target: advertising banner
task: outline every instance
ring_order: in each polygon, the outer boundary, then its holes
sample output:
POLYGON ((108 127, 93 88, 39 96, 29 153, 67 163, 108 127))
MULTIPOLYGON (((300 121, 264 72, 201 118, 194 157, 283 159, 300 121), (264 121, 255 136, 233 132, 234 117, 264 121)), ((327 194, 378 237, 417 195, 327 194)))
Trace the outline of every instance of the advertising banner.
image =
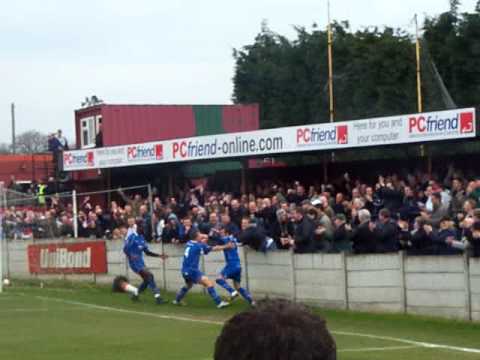
POLYGON ((226 158, 230 157, 257 156, 308 151, 330 150, 363 147, 464 139, 476 137, 476 128, 475 109, 471 108, 416 114, 367 119, 344 122, 326 123, 289 127, 179 139, 86 150, 64 152, 64 170, 69 171, 96 168, 107 168, 149 164, 226 158))
POLYGON ((44 273, 57 274, 61 273, 76 274, 107 273, 107 258, 105 242, 80 242, 82 243, 62 244, 38 244, 28 246, 28 253, 29 271, 33 274, 40 274, 44 273))

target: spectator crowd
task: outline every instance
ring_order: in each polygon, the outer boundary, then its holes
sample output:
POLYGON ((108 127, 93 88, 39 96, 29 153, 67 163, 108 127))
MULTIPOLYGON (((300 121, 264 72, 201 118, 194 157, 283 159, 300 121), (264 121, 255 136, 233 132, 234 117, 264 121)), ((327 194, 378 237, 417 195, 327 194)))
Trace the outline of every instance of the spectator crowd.
POLYGON ((178 244, 187 242, 195 229, 208 235, 214 244, 222 227, 240 239, 252 238, 266 239, 253 246, 258 250, 265 250, 263 243, 267 243, 269 249, 292 249, 298 253, 322 252, 327 253, 345 252, 358 254, 395 252, 401 250, 413 255, 456 255, 466 251, 475 256, 480 256, 480 178, 469 180, 451 166, 443 179, 421 173, 400 175, 379 176, 376 182, 368 184, 345 174, 333 184, 306 186, 300 182, 266 182, 257 186, 254 192, 245 194, 219 192, 199 186, 177 192, 175 196, 164 198, 154 195, 151 204, 144 194, 137 193, 129 196, 119 189, 115 199, 105 208, 93 202, 88 196, 79 199, 78 219, 73 218, 73 206, 56 195, 49 196, 47 201, 39 207, 23 208, 13 206, 4 210, 3 228, 8 238, 45 238, 73 236, 73 222, 77 220, 79 237, 123 239, 127 232, 127 219, 134 216, 148 241, 178 244))

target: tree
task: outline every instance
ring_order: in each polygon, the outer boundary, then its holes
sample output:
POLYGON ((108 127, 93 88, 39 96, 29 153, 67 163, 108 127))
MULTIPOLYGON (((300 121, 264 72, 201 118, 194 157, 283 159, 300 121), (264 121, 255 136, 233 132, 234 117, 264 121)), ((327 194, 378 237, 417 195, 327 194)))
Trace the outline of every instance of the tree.
POLYGON ((456 17, 457 17, 458 13, 458 9, 461 4, 460 0, 450 0, 450 13, 456 17))
POLYGON ((4 143, 0 143, 0 154, 7 154, 11 153, 11 150, 9 145, 4 143))
MULTIPOLYGON (((255 39, 254 43, 234 51, 236 65, 233 100, 238 103, 259 102, 261 110, 261 124, 263 128, 325 122, 329 120, 329 113, 327 49, 327 32, 318 30, 314 25, 311 32, 302 27, 295 27, 297 37, 291 41, 273 32, 264 23, 260 33, 255 39)), ((337 121, 371 116, 415 112, 415 74, 414 49, 410 37, 405 33, 388 27, 382 31, 376 28, 364 30, 352 33, 347 22, 333 24, 334 40, 334 56, 335 76, 334 81, 336 116, 337 121)))
POLYGON ((48 147, 48 139, 47 135, 46 135, 34 130, 31 130, 24 132, 16 137, 16 152, 21 153, 28 154, 45 152, 48 147))
POLYGON ((479 0, 476 5, 475 11, 479 13, 480 13, 480 0, 479 0))
POLYGON ((480 105, 480 13, 462 14, 457 17, 451 12, 446 12, 435 18, 430 18, 425 21, 424 28, 424 37, 427 48, 446 86, 458 107, 480 105))

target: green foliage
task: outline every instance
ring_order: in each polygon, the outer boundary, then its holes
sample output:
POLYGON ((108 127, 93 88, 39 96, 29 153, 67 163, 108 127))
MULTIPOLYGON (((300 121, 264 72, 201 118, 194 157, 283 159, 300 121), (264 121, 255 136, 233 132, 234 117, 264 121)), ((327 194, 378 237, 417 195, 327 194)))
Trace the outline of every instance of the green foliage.
MULTIPOLYGON (((312 32, 302 27, 295 28, 297 37, 291 41, 263 26, 261 33, 256 38, 254 44, 235 51, 236 71, 234 78, 234 101, 239 103, 246 102, 259 102, 261 106, 261 123, 263 128, 328 121, 328 82, 327 33, 313 28, 312 32)), ((345 120, 369 116, 385 115, 415 111, 415 65, 411 39, 406 33, 389 28, 382 30, 377 28, 367 29, 353 33, 349 30, 349 23, 333 23, 334 43, 334 85, 336 108, 336 120, 345 120)))
MULTIPOLYGON (((301 27, 295 27, 296 36, 291 40, 270 30, 265 21, 253 44, 234 50, 235 66, 233 100, 237 103, 258 102, 261 107, 261 127, 265 128, 313 123, 327 122, 329 118, 327 33, 318 29, 315 23, 311 30, 301 27)), ((404 31, 390 28, 380 29, 374 27, 352 32, 347 22, 333 23, 333 32, 335 115, 335 121, 417 112, 415 40, 404 31)), ((457 106, 472 106, 480 103, 480 13, 457 15, 459 1, 451 1, 451 11, 425 21, 425 32, 422 57, 422 86, 425 111, 444 109, 451 105, 447 100, 449 92, 457 106)))
POLYGON ((424 26, 425 30, 424 36, 427 47, 447 88, 451 94, 456 104, 460 107, 477 105, 480 104, 480 13, 462 14, 457 18, 451 11, 434 18, 427 19, 424 26))

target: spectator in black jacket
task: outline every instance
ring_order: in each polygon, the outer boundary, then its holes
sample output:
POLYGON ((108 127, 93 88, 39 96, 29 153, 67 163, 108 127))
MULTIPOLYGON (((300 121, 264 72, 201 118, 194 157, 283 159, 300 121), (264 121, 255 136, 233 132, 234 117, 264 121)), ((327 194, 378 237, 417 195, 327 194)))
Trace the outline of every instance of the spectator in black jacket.
POLYGON ((375 227, 375 232, 378 243, 377 244, 377 252, 396 252, 399 250, 398 233, 398 229, 397 225, 391 218, 390 212, 387 208, 380 210, 379 215, 378 223, 375 227))
POLYGON ((340 252, 352 252, 352 245, 350 239, 352 234, 351 227, 347 225, 346 216, 343 214, 337 214, 334 221, 335 229, 333 234, 332 251, 337 253, 340 252))
POLYGON ((452 244, 456 239, 456 232, 453 226, 453 222, 450 217, 446 216, 440 220, 440 228, 438 232, 433 232, 433 240, 435 251, 437 255, 456 255, 461 254, 461 250, 458 249, 452 246, 452 244))
POLYGON ((283 249, 288 249, 292 242, 295 230, 293 222, 289 218, 287 211, 283 209, 279 209, 276 214, 277 216, 277 220, 274 224, 273 232, 272 236, 276 243, 278 248, 283 249))
POLYGON ((241 230, 238 239, 242 244, 248 246, 254 250, 266 252, 270 250, 276 250, 276 245, 274 240, 266 235, 265 231, 262 226, 263 225, 251 221, 248 217, 242 218, 241 226, 241 230))
POLYGON ((232 222, 239 228, 241 227, 241 221, 243 217, 247 215, 247 210, 241 205, 237 199, 233 199, 230 204, 229 213, 232 222))
POLYGON ((411 233, 410 246, 408 250, 408 254, 415 255, 432 255, 434 254, 432 233, 433 229, 427 223, 425 219, 419 216, 415 219, 414 229, 411 233))
POLYGON ((232 222, 230 216, 226 213, 221 215, 221 225, 227 229, 228 233, 232 235, 237 239, 240 232, 240 230, 235 223, 232 222))
POLYGON ((462 250, 469 250, 472 257, 480 257, 480 222, 476 221, 471 228, 471 235, 464 239, 464 241, 456 241, 451 239, 447 242, 451 247, 462 250))
POLYGON ((172 213, 167 219, 167 221, 164 228, 163 227, 162 236, 162 241, 166 243, 178 243, 180 236, 180 227, 177 219, 172 213))
POLYGON ((353 245, 354 252, 357 254, 375 253, 377 245, 375 233, 373 231, 374 225, 371 221, 371 215, 369 211, 365 209, 359 210, 358 216, 360 224, 354 231, 351 238, 353 245))
POLYGON ((295 248, 296 253, 311 253, 315 252, 315 226, 312 220, 309 219, 305 214, 304 210, 300 208, 297 208, 294 213, 296 224, 294 236, 295 248))
POLYGON ((387 182, 385 186, 381 182, 381 190, 380 188, 381 195, 383 199, 384 204, 384 208, 388 209, 390 212, 395 213, 401 208, 403 200, 403 196, 402 192, 394 188, 393 184, 391 182, 387 182))

